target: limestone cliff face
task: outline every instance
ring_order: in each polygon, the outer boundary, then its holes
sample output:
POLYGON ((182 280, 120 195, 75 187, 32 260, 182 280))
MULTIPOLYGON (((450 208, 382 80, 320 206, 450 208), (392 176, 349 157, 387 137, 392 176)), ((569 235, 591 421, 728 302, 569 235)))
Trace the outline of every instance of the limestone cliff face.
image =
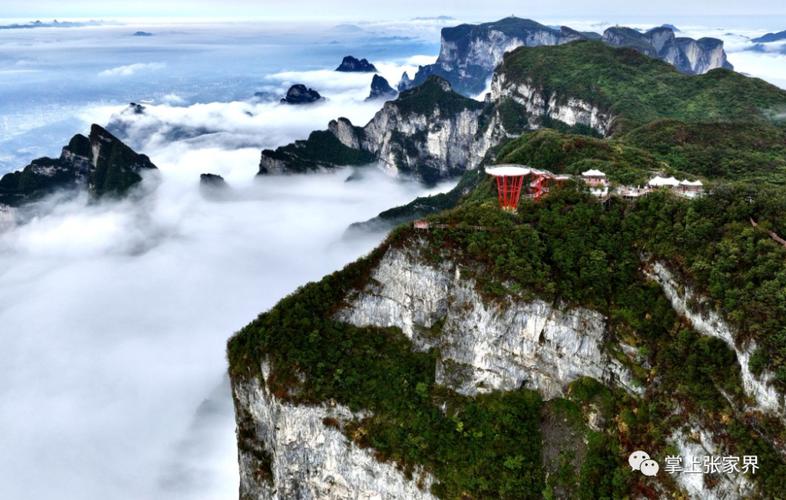
POLYGON ((756 344, 752 341, 743 346, 738 346, 730 327, 711 307, 705 305, 704 310, 700 310, 690 304, 701 304, 705 301, 689 288, 680 286, 670 271, 663 263, 655 262, 650 267, 648 275, 659 284, 677 312, 688 320, 696 331, 704 335, 715 337, 724 341, 736 353, 742 376, 743 387, 747 395, 755 401, 757 409, 778 414, 782 420, 786 406, 786 399, 771 386, 771 374, 765 373, 758 377, 753 374, 748 365, 751 355, 756 348, 756 344))
MULTIPOLYGON (((295 499, 313 500, 398 499, 429 500, 434 498, 428 491, 433 480, 429 475, 417 472, 411 480, 392 465, 378 462, 371 453, 350 442, 339 428, 343 423, 357 416, 341 405, 325 404, 318 406, 295 405, 280 401, 257 380, 233 384, 237 423, 241 500, 262 499, 288 500, 295 499)), ((263 362, 262 375, 267 378, 268 367, 263 362)))
POLYGON ((467 95, 474 95, 483 91, 487 81, 505 53, 521 46, 555 45, 585 38, 582 34, 566 27, 557 29, 546 26, 531 20, 510 17, 495 22, 472 25, 467 24, 442 29, 440 51, 437 61, 434 64, 420 67, 413 80, 416 86, 431 75, 438 75, 448 80, 458 91, 467 95))
MULTIPOLYGON (((485 151, 485 147, 474 140, 479 131, 479 120, 481 109, 465 109, 454 114, 438 108, 422 112, 404 113, 398 106, 387 105, 363 128, 364 135, 358 141, 363 149, 373 152, 392 172, 420 172, 434 178, 450 176, 475 167, 479 164, 485 151)), ((350 139, 349 143, 355 143, 356 139, 350 139)))
POLYGON ((328 130, 347 148, 369 152, 391 172, 414 174, 428 181, 432 181, 458 174, 477 167, 488 149, 495 141, 481 119, 486 111, 483 104, 456 94, 445 80, 433 78, 421 86, 402 93, 398 100, 386 102, 380 111, 363 128, 352 125, 345 117, 330 122, 328 130))
MULTIPOLYGON (((519 299, 513 296, 493 300, 480 295, 468 271, 448 257, 435 264, 424 255, 425 243, 415 237, 399 247, 390 246, 372 270, 366 284, 348 294, 333 318, 357 326, 398 327, 412 342, 413 348, 424 351, 436 348, 435 382, 467 396, 526 388, 537 390, 545 400, 565 396, 567 384, 587 376, 629 393, 634 399, 646 396, 621 360, 637 363, 636 348, 608 341, 607 319, 597 311, 534 299, 519 299)), ((371 450, 357 447, 344 433, 346 423, 365 417, 329 400, 313 407, 283 401, 265 386, 270 373, 265 360, 261 360, 261 378, 233 381, 237 421, 242 499, 431 499, 430 488, 436 479, 419 469, 410 478, 389 463, 378 463, 371 450)), ((783 400, 767 383, 767 376, 758 379, 748 371, 746 355, 752 346, 736 347, 731 330, 715 312, 697 312, 692 305, 701 298, 678 283, 663 263, 645 265, 645 273, 659 284, 677 313, 685 317, 698 332, 725 340, 738 353, 745 389, 760 410, 782 414, 783 400)), ((691 498, 711 499, 742 498, 756 493, 751 479, 741 474, 707 482, 698 474, 682 474, 673 477, 680 489, 691 498)), ((689 416, 685 425, 675 430, 668 440, 683 459, 724 454, 723 436, 716 436, 708 424, 689 416)))
MULTIPOLYGON (((716 484, 708 484, 711 482, 705 480, 709 476, 693 473, 683 473, 674 476, 680 487, 692 498, 707 500, 725 500, 754 497, 754 486, 745 474, 718 474, 713 476, 716 484)), ((692 464, 696 459, 700 464, 706 456, 723 456, 722 451, 715 442, 711 433, 695 422, 688 431, 678 430, 673 433, 669 439, 677 451, 677 455, 682 457, 685 464, 692 464)))
POLYGON ((673 30, 667 27, 658 27, 643 33, 625 27, 613 27, 606 30, 603 35, 603 41, 612 46, 633 48, 651 57, 660 59, 672 65, 681 72, 689 74, 703 74, 715 68, 734 69, 728 61, 721 40, 712 38, 702 38, 697 40, 686 37, 676 37, 673 30))
POLYGON ((694 74, 703 74, 718 68, 733 69, 733 66, 729 63, 721 40, 712 38, 702 38, 698 40, 694 40, 689 38, 677 38, 676 40, 678 57, 673 61, 668 58, 663 59, 674 65, 683 72, 694 74))
POLYGON ((577 378, 588 376, 612 385, 618 385, 634 393, 638 390, 621 364, 609 356, 602 348, 606 325, 605 318, 597 312, 581 308, 568 308, 538 300, 522 302, 510 300, 503 304, 489 303, 476 292, 473 279, 461 277, 460 267, 448 261, 437 267, 422 263, 416 249, 400 250, 390 249, 372 275, 371 284, 349 300, 349 305, 338 313, 337 318, 358 326, 399 327, 412 340, 415 347, 422 350, 438 347, 441 354, 436 371, 436 381, 466 395, 502 390, 514 390, 524 386, 537 390, 547 399, 563 395, 563 388, 577 378))
POLYGON ((556 93, 548 94, 531 82, 517 82, 509 80, 504 72, 496 72, 493 78, 491 88, 491 99, 499 103, 504 99, 510 99, 517 103, 525 110, 529 127, 533 129, 539 128, 545 118, 560 121, 570 126, 581 125, 587 126, 604 136, 610 132, 614 117, 609 113, 590 103, 574 97, 557 95, 556 93))
MULTIPOLYGON (((636 394, 640 392, 623 366, 603 351, 606 319, 597 312, 581 308, 565 308, 539 300, 495 304, 483 299, 475 290, 473 280, 461 276, 458 265, 448 262, 435 266, 423 262, 418 243, 403 249, 389 249, 372 273, 370 284, 347 299, 347 304, 336 313, 336 319, 363 326, 399 326, 419 350, 437 346, 443 351, 436 368, 436 382, 466 395, 529 387, 537 390, 546 398, 561 396, 567 383, 587 375, 636 394)), ((419 470, 409 479, 393 465, 376 461, 372 450, 360 449, 341 432, 345 423, 364 416, 329 401, 314 407, 284 402, 269 391, 263 381, 269 377, 269 366, 262 360, 261 379, 237 380, 232 384, 236 410, 240 473, 240 499, 431 499, 432 476, 419 470)))
POLYGON ((630 47, 651 57, 661 59, 675 66, 679 71, 690 74, 702 74, 712 69, 721 68, 733 69, 727 60, 722 41, 717 39, 703 38, 699 40, 675 36, 673 30, 667 27, 656 28, 644 33, 625 27, 611 27, 601 35, 594 33, 579 32, 568 27, 552 28, 528 19, 509 17, 498 21, 474 25, 466 24, 442 29, 441 46, 437 61, 433 64, 420 67, 413 80, 415 85, 421 83, 430 75, 438 75, 448 80, 458 91, 467 95, 475 95, 483 91, 493 71, 502 60, 503 54, 519 47, 532 47, 544 45, 558 45, 578 40, 601 39, 609 45, 630 47))

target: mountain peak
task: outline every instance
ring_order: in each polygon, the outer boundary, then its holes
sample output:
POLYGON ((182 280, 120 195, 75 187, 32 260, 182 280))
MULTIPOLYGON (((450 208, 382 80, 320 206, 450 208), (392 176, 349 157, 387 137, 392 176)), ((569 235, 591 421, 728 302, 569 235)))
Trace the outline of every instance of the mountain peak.
POLYGON ((58 189, 69 189, 86 187, 91 194, 98 197, 105 195, 123 195, 133 186, 142 180, 141 171, 157 169, 146 155, 136 153, 129 147, 100 125, 93 124, 87 137, 81 134, 75 134, 63 149, 59 158, 42 157, 34 160, 22 170, 7 174, 0 179, 0 204, 16 206, 38 199, 58 189))
POLYGON ((350 55, 344 57, 341 64, 337 67, 335 71, 344 72, 377 72, 377 68, 366 59, 358 59, 350 55))
POLYGON ((521 46, 533 47, 547 45, 559 45, 580 40, 602 39, 606 44, 628 47, 673 65, 680 71, 689 74, 701 74, 717 67, 732 69, 726 58, 722 43, 709 46, 688 38, 675 39, 674 30, 667 26, 653 29, 645 33, 623 26, 616 26, 607 29, 603 36, 592 32, 581 32, 566 26, 554 27, 544 25, 533 20, 512 16, 492 22, 479 24, 465 24, 441 29, 442 43, 437 61, 433 64, 420 67, 413 80, 413 86, 422 83, 430 75, 439 75, 449 80, 456 90, 466 95, 473 96, 483 91, 488 80, 505 53, 521 46))

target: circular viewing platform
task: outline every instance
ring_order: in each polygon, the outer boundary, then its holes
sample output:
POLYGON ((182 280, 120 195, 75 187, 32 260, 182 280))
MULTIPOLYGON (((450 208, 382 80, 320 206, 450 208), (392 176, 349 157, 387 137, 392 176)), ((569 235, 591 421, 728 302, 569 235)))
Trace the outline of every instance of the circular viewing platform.
POLYGON ((526 166, 514 164, 501 164, 488 167, 485 168, 485 172, 489 175, 496 177, 511 177, 526 176, 538 172, 536 170, 526 166))

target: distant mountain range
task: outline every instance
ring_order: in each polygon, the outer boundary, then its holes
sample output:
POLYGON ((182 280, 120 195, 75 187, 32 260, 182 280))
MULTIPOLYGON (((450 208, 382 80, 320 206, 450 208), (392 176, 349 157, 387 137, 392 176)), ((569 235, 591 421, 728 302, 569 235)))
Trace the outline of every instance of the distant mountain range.
POLYGON ((388 101, 370 122, 360 127, 343 118, 332 121, 327 131, 314 132, 307 140, 261 152, 260 174, 306 171, 368 163, 370 159, 380 161, 390 170, 410 174, 431 182, 477 168, 496 146, 527 131, 545 127, 603 137, 617 136, 661 118, 691 122, 769 122, 771 110, 786 109, 786 92, 761 80, 723 69, 704 75, 687 75, 659 60, 647 56, 640 50, 612 47, 598 40, 578 40, 572 43, 554 46, 522 47, 506 53, 494 72, 489 99, 483 103, 458 93, 445 78, 432 74, 421 84, 402 92, 396 100, 388 101))
POLYGON ((103 21, 92 20, 83 22, 63 21, 55 20, 48 22, 37 20, 27 23, 17 23, 2 25, 0 25, 0 30, 17 29, 49 28, 67 28, 74 27, 97 26, 107 24, 103 21))
POLYGON ((760 37, 752 39, 753 42, 760 43, 767 43, 781 41, 786 40, 786 30, 775 33, 768 33, 760 37))
POLYGON ((602 35, 594 32, 581 32, 566 26, 553 28, 528 19, 509 17, 498 21, 474 25, 466 24, 442 29, 440 54, 434 64, 420 67, 411 82, 404 82, 409 86, 421 84, 429 75, 438 75, 449 81, 455 90, 466 95, 475 95, 483 90, 494 69, 501 62, 503 54, 521 46, 559 45, 579 40, 600 40, 612 46, 632 48, 654 58, 663 60, 675 66, 679 71, 689 74, 702 74, 716 68, 734 69, 727 60, 722 41, 714 38, 703 38, 696 40, 685 37, 676 37, 674 29, 665 25, 643 33, 633 29, 618 26, 607 29, 602 35))

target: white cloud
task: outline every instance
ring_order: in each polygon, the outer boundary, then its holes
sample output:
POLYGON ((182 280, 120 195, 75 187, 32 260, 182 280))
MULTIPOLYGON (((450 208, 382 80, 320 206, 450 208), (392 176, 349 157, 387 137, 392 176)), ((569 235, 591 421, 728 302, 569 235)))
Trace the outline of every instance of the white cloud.
POLYGON ((174 105, 183 105, 186 101, 181 96, 175 93, 170 93, 161 97, 160 101, 165 104, 174 105))
MULTIPOLYGON (((182 155, 198 154, 214 158, 214 171, 220 170, 233 155, 232 151, 247 149, 255 159, 246 161, 242 175, 238 169, 223 169, 229 175, 236 175, 235 182, 245 182, 255 174, 260 149, 273 148, 306 137, 313 130, 326 129, 330 120, 343 116, 348 118, 356 125, 365 125, 382 106, 380 101, 366 102, 372 77, 370 73, 346 73, 326 69, 306 71, 283 71, 265 77, 259 88, 265 95, 260 99, 244 101, 197 103, 185 106, 179 96, 171 96, 161 99, 162 104, 145 104, 145 113, 139 114, 128 108, 106 107, 92 107, 81 114, 82 120, 103 123, 109 120, 114 130, 135 149, 150 155, 153 161, 172 161, 182 155), (278 102, 289 86, 296 83, 302 83, 317 90, 326 100, 306 105, 289 105, 278 102)), ((417 56, 399 61, 374 61, 379 71, 394 86, 405 69, 414 77, 415 62, 433 61, 433 57, 417 56)))
POLYGON ((154 62, 155 63, 137 63, 115 67, 100 72, 98 76, 107 77, 122 77, 131 76, 139 72, 154 71, 164 69, 167 64, 154 62))
POLYGON ((380 235, 345 242, 341 235, 348 224, 410 199, 424 191, 418 185, 393 179, 370 166, 358 181, 346 182, 349 171, 303 176, 264 178, 235 190, 219 203, 203 199, 192 173, 213 170, 219 157, 230 178, 235 167, 246 177, 259 152, 248 149, 229 157, 193 151, 178 157, 161 156, 161 185, 141 200, 102 203, 86 207, 84 198, 58 205, 49 215, 0 235, 0 322, 3 326, 4 363, 0 364, 0 425, 3 429, 3 451, 0 457, 0 498, 156 498, 164 484, 186 498, 230 498, 236 495, 237 477, 231 404, 225 404, 221 414, 195 431, 187 426, 196 419, 196 408, 221 380, 226 369, 224 351, 227 337, 300 284, 321 277, 371 249, 380 235), (178 456, 177 442, 197 439, 200 457, 178 456), (185 466, 201 468, 196 483, 179 476, 185 466), (213 440, 204 442, 198 436, 209 431, 213 440))
MULTIPOLYGON (((145 114, 123 113, 119 122, 126 126, 126 138, 159 166, 161 172, 150 174, 134 199, 90 204, 82 197, 52 206, 25 225, 0 233, 0 315, 4 344, 0 375, 0 423, 3 439, 0 461, 0 498, 236 498, 238 480, 232 407, 226 387, 221 385, 226 369, 225 342, 231 334, 301 284, 315 280, 370 250, 382 236, 377 234, 350 240, 342 238, 346 226, 427 192, 419 183, 389 177, 373 166, 360 169, 360 180, 348 181, 349 169, 326 174, 256 178, 260 149, 290 142, 344 114, 360 125, 371 118, 381 103, 364 103, 372 75, 347 75, 315 71, 282 73, 264 80, 275 96, 282 95, 290 81, 302 81, 321 90, 328 100, 312 106, 291 106, 272 101, 211 102, 184 106, 176 96, 166 97, 167 104, 148 105, 145 114), (218 202, 202 196, 198 179, 204 171, 222 174, 233 188, 218 202), (207 416, 197 409, 208 398, 216 410, 207 416)), ((118 106, 84 109, 81 119, 104 123, 118 106)), ((400 72, 402 65, 381 62, 380 69, 400 72)))
POLYGON ((768 53, 762 53, 750 51, 732 53, 729 58, 737 71, 745 73, 761 78, 782 88, 786 89, 786 55, 782 54, 768 53))

